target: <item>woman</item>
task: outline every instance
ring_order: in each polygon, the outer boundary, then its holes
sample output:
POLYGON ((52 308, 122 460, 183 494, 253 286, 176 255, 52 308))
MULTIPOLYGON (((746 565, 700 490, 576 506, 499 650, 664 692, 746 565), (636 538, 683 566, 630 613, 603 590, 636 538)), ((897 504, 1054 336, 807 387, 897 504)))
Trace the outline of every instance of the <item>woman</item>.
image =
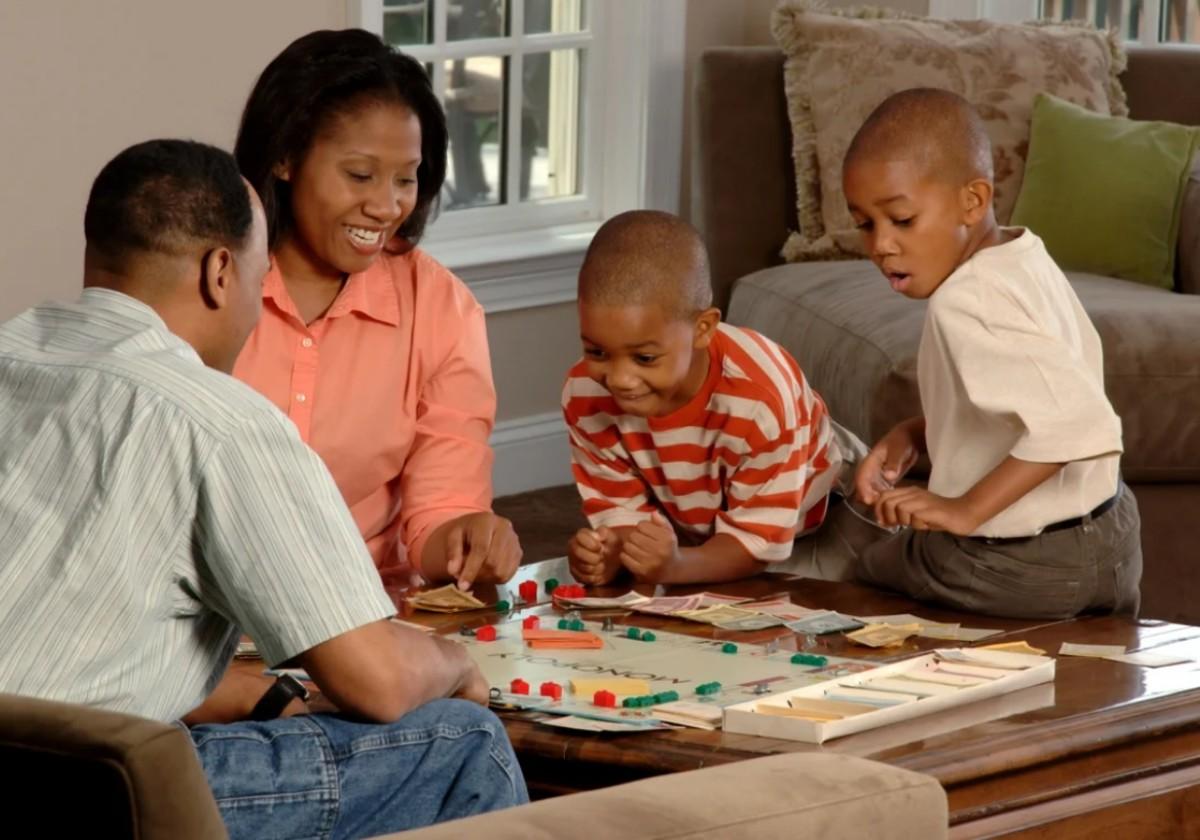
POLYGON ((363 30, 317 31, 296 40, 268 65, 251 93, 242 116, 235 152, 242 173, 261 195, 268 221, 272 268, 263 283, 263 317, 238 360, 233 374, 260 391, 293 419, 303 439, 321 455, 335 479, 385 580, 454 579, 465 589, 475 581, 507 581, 516 571, 522 552, 510 522, 490 512, 492 455, 487 442, 494 420, 495 400, 482 309, 462 282, 416 246, 433 211, 445 177, 447 138, 444 115, 421 65, 363 30))

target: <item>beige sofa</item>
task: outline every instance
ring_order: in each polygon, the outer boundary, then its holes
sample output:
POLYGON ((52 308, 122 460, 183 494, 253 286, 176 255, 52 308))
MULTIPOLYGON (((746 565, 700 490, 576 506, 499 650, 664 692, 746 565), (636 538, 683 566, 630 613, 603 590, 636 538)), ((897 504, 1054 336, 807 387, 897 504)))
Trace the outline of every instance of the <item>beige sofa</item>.
MULTIPOLYGON (((707 239, 718 300, 732 323, 753 327, 785 344, 825 398, 835 418, 870 443, 899 420, 919 412, 915 359, 925 305, 893 293, 868 260, 782 265, 778 252, 796 218, 789 129, 784 96, 782 53, 773 47, 711 49, 702 56, 697 77, 692 217, 707 239)), ((1103 338, 1107 391, 1124 424, 1125 448, 1121 469, 1139 501, 1143 525, 1143 615, 1200 624, 1200 578, 1194 567, 1198 529, 1193 518, 1200 509, 1200 178, 1193 170, 1178 248, 1178 293, 1096 275, 1070 274, 1071 281, 1103 338)), ((1200 124, 1200 47, 1130 48, 1128 67, 1122 78, 1132 118, 1200 124)))
MULTIPOLYGON (((945 838, 947 831, 947 805, 944 791, 933 778, 859 758, 819 753, 789 753, 691 772, 658 777, 394 835, 401 840, 477 837, 498 840, 621 838, 627 840, 685 840, 700 838, 731 840, 793 840, 802 836, 833 840, 897 840, 945 838)), ((228 836, 188 736, 181 729, 140 718, 73 705, 0 694, 0 775, 4 776, 8 823, 36 826, 29 836, 131 838, 142 840, 206 840, 228 836)))

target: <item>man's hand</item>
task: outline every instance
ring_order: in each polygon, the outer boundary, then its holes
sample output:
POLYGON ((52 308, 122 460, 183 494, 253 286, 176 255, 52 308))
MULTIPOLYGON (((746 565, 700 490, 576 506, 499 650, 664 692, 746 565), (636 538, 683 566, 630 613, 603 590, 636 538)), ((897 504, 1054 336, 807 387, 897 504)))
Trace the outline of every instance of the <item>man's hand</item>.
MULTIPOLYGON (((206 723, 228 723, 248 719, 252 709, 275 682, 275 678, 262 674, 262 664, 257 662, 251 667, 243 667, 236 662, 227 670, 219 684, 200 706, 194 709, 182 718, 183 722, 190 726, 206 723)), ((304 701, 297 698, 292 700, 279 716, 283 717, 307 713, 308 709, 304 701)))
POLYGON ((460 589, 467 590, 476 582, 503 583, 512 578, 521 562, 522 552, 519 540, 510 521, 491 512, 464 514, 443 527, 447 575, 456 580, 460 589))
POLYGON ((453 696, 462 699, 474 702, 480 705, 487 706, 489 702, 489 695, 490 685, 476 664, 472 663, 464 676, 463 682, 453 696))
POLYGON ((622 564, 638 581, 658 582, 667 574, 671 567, 678 563, 680 558, 678 541, 674 527, 656 510, 650 520, 641 522, 624 538, 619 557, 622 564))
POLYGON ((869 505, 875 505, 882 494, 893 489, 895 485, 918 460, 921 449, 912 421, 905 421, 894 427, 867 454, 857 468, 855 478, 855 493, 862 502, 869 505))
POLYGON ((430 635, 429 640, 433 642, 447 660, 456 663, 460 676, 458 684, 449 696, 471 701, 486 706, 489 701, 490 686, 477 665, 471 658, 464 646, 457 641, 444 636, 430 635))
POLYGON ((614 530, 605 525, 595 530, 589 528, 579 529, 568 543, 568 556, 571 573, 576 580, 586 585, 603 585, 613 581, 622 567, 620 555, 622 540, 614 530))
POLYGON ((906 486, 881 493, 874 505, 877 520, 884 526, 900 525, 908 526, 916 530, 944 531, 961 536, 969 535, 980 525, 967 501, 962 498, 948 498, 937 495, 917 486, 906 486))

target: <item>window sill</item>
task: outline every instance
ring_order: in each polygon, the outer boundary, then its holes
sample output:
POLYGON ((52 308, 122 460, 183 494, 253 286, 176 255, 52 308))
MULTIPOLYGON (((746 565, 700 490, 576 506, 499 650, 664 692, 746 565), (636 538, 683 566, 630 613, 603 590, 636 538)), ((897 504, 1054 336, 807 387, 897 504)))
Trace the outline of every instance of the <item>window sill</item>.
POLYGON ((587 247, 600 222, 589 222, 502 234, 456 239, 425 241, 421 247, 466 282, 488 314, 557 304, 575 300, 577 274, 587 247))

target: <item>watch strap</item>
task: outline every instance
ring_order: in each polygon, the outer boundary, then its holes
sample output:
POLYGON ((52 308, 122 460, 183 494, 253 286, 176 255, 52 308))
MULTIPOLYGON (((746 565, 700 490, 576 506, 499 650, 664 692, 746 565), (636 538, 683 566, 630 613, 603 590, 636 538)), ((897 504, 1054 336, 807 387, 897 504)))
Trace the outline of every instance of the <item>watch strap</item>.
POLYGON ((257 721, 264 721, 277 718, 294 699, 307 699, 308 691, 301 682, 289 674, 280 674, 255 705, 250 714, 250 720, 257 721))

